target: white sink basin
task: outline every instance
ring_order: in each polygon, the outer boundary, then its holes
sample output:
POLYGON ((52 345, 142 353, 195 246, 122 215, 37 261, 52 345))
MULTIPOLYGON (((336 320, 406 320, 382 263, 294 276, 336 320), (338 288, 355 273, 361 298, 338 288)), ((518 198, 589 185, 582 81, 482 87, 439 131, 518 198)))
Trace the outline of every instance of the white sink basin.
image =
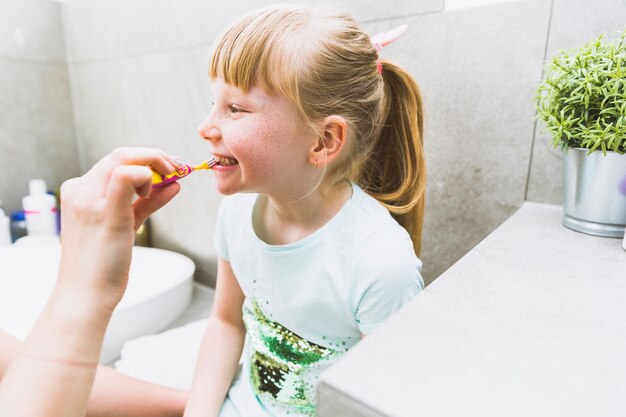
MULTIPOLYGON (((100 360, 104 363, 110 362, 117 357, 124 342, 137 337, 161 331, 188 307, 191 299, 195 266, 189 258, 173 252, 159 249, 137 247, 133 249, 133 257, 127 291, 114 313, 107 330, 100 360)), ((0 248, 0 328, 22 340, 26 337, 43 308, 54 286, 60 260, 60 245, 32 246, 13 245, 0 248)))

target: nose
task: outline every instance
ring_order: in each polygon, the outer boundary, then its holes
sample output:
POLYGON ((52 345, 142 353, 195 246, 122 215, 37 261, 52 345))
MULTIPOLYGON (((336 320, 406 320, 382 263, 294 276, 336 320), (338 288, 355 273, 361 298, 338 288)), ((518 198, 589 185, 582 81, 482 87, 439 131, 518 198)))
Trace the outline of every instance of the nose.
POLYGON ((199 135, 205 140, 210 141, 217 141, 221 139, 221 132, 216 122, 213 114, 211 114, 199 125, 198 130, 199 135))

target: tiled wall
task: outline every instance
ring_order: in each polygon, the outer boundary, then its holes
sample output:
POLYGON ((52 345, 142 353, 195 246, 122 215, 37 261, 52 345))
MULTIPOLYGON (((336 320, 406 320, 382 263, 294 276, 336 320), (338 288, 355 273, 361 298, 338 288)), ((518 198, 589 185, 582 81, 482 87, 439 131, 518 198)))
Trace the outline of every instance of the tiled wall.
POLYGON ((62 26, 60 3, 43 0, 1 0, 0 5, 0 168, 0 198, 6 211, 21 210, 21 198, 28 193, 28 180, 34 178, 45 178, 49 189, 56 190, 64 180, 80 174, 76 146, 69 83, 62 26))
MULTIPOLYGON (((560 203, 560 162, 537 132, 533 96, 542 74, 544 55, 559 48, 573 46, 604 31, 622 30, 626 21, 625 0, 602 0, 597 2, 557 0, 420 0, 372 1, 342 0, 327 3, 349 10, 372 34, 407 22, 410 27, 402 39, 383 51, 383 56, 404 66, 416 77, 423 91, 426 115, 426 151, 429 170, 423 256, 425 281, 433 280, 521 206, 527 193, 529 200, 560 203)), ((211 100, 207 75, 208 50, 216 35, 232 20, 250 10, 276 1, 243 1, 229 3, 227 7, 200 0, 69 0, 61 4, 81 172, 116 146, 157 146, 194 163, 207 155, 207 148, 197 136, 196 127, 209 111, 211 100)), ((152 218, 154 245, 175 250, 193 257, 199 269, 197 278, 211 284, 214 279, 214 252, 212 242, 216 209, 220 198, 208 178, 201 173, 186 179, 181 196, 152 218)), ((13 162, 7 151, 24 148, 27 155, 43 152, 47 166, 43 175, 57 180, 65 167, 77 167, 76 158, 52 163, 48 153, 71 148, 72 131, 54 143, 51 133, 40 147, 41 126, 36 126, 37 136, 18 133, 14 139, 0 139, 0 163, 13 162)), ((65 78, 63 53, 46 61, 40 51, 37 62, 5 57, 5 46, 0 43, 0 65, 58 69, 58 77, 65 78)), ((68 101, 67 78, 62 92, 42 89, 44 100, 56 100, 44 110, 59 112, 58 98, 68 101)), ((42 13, 25 5, 47 3, 43 9, 58 12, 58 5, 47 0, 11 1, 15 10, 20 3, 24 13, 42 13)), ((0 96, 1 106, 11 107, 30 97, 18 92, 16 100, 0 96)), ((71 120, 71 112, 54 114, 47 123, 71 120)), ((44 74, 23 88, 32 88, 48 75, 44 74)), ((2 78, 1 91, 16 90, 2 78)), ((61 29, 57 16, 54 36, 59 37, 61 29)), ((25 76, 21 69, 13 69, 16 78, 25 76)), ((11 199, 23 194, 25 190, 14 190, 11 199)), ((47 28, 51 23, 46 20, 37 29, 47 28)), ((0 135, 8 135, 3 125, 0 135)))

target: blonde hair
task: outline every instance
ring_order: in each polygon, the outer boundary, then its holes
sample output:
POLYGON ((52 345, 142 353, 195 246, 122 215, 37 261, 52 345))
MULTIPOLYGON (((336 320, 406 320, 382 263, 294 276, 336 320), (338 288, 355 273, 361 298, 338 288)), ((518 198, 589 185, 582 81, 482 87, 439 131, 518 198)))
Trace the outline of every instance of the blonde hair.
POLYGON ((219 78, 245 92, 257 86, 270 95, 279 94, 291 100, 303 122, 314 128, 329 115, 340 115, 348 124, 348 142, 351 155, 329 173, 338 182, 348 179, 354 182, 382 203, 408 232, 413 242, 416 254, 420 252, 423 217, 426 172, 422 139, 423 129, 422 101, 419 89, 413 78, 401 68, 387 61, 382 61, 382 75, 377 70, 378 53, 371 44, 370 38, 349 15, 339 13, 335 14, 293 6, 277 6, 258 10, 241 18, 229 27, 216 44, 211 59, 209 74, 212 79, 219 78))

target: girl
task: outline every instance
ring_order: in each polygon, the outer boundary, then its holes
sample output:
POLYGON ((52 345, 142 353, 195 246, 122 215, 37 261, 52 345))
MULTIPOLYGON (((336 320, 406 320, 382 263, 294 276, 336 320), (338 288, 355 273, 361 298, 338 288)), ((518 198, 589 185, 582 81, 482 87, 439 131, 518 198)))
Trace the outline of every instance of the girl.
POLYGON ((236 21, 218 41, 210 63, 210 75, 215 102, 212 113, 198 128, 218 163, 214 169, 218 192, 227 195, 220 206, 216 239, 218 270, 214 310, 203 341, 185 416, 309 416, 315 414, 315 392, 319 374, 396 311, 423 287, 419 254, 424 203, 425 167, 423 158, 421 97, 414 81, 405 71, 386 61, 381 62, 369 36, 347 15, 281 6, 259 10, 236 21), (243 367, 232 384, 243 349, 243 367))

